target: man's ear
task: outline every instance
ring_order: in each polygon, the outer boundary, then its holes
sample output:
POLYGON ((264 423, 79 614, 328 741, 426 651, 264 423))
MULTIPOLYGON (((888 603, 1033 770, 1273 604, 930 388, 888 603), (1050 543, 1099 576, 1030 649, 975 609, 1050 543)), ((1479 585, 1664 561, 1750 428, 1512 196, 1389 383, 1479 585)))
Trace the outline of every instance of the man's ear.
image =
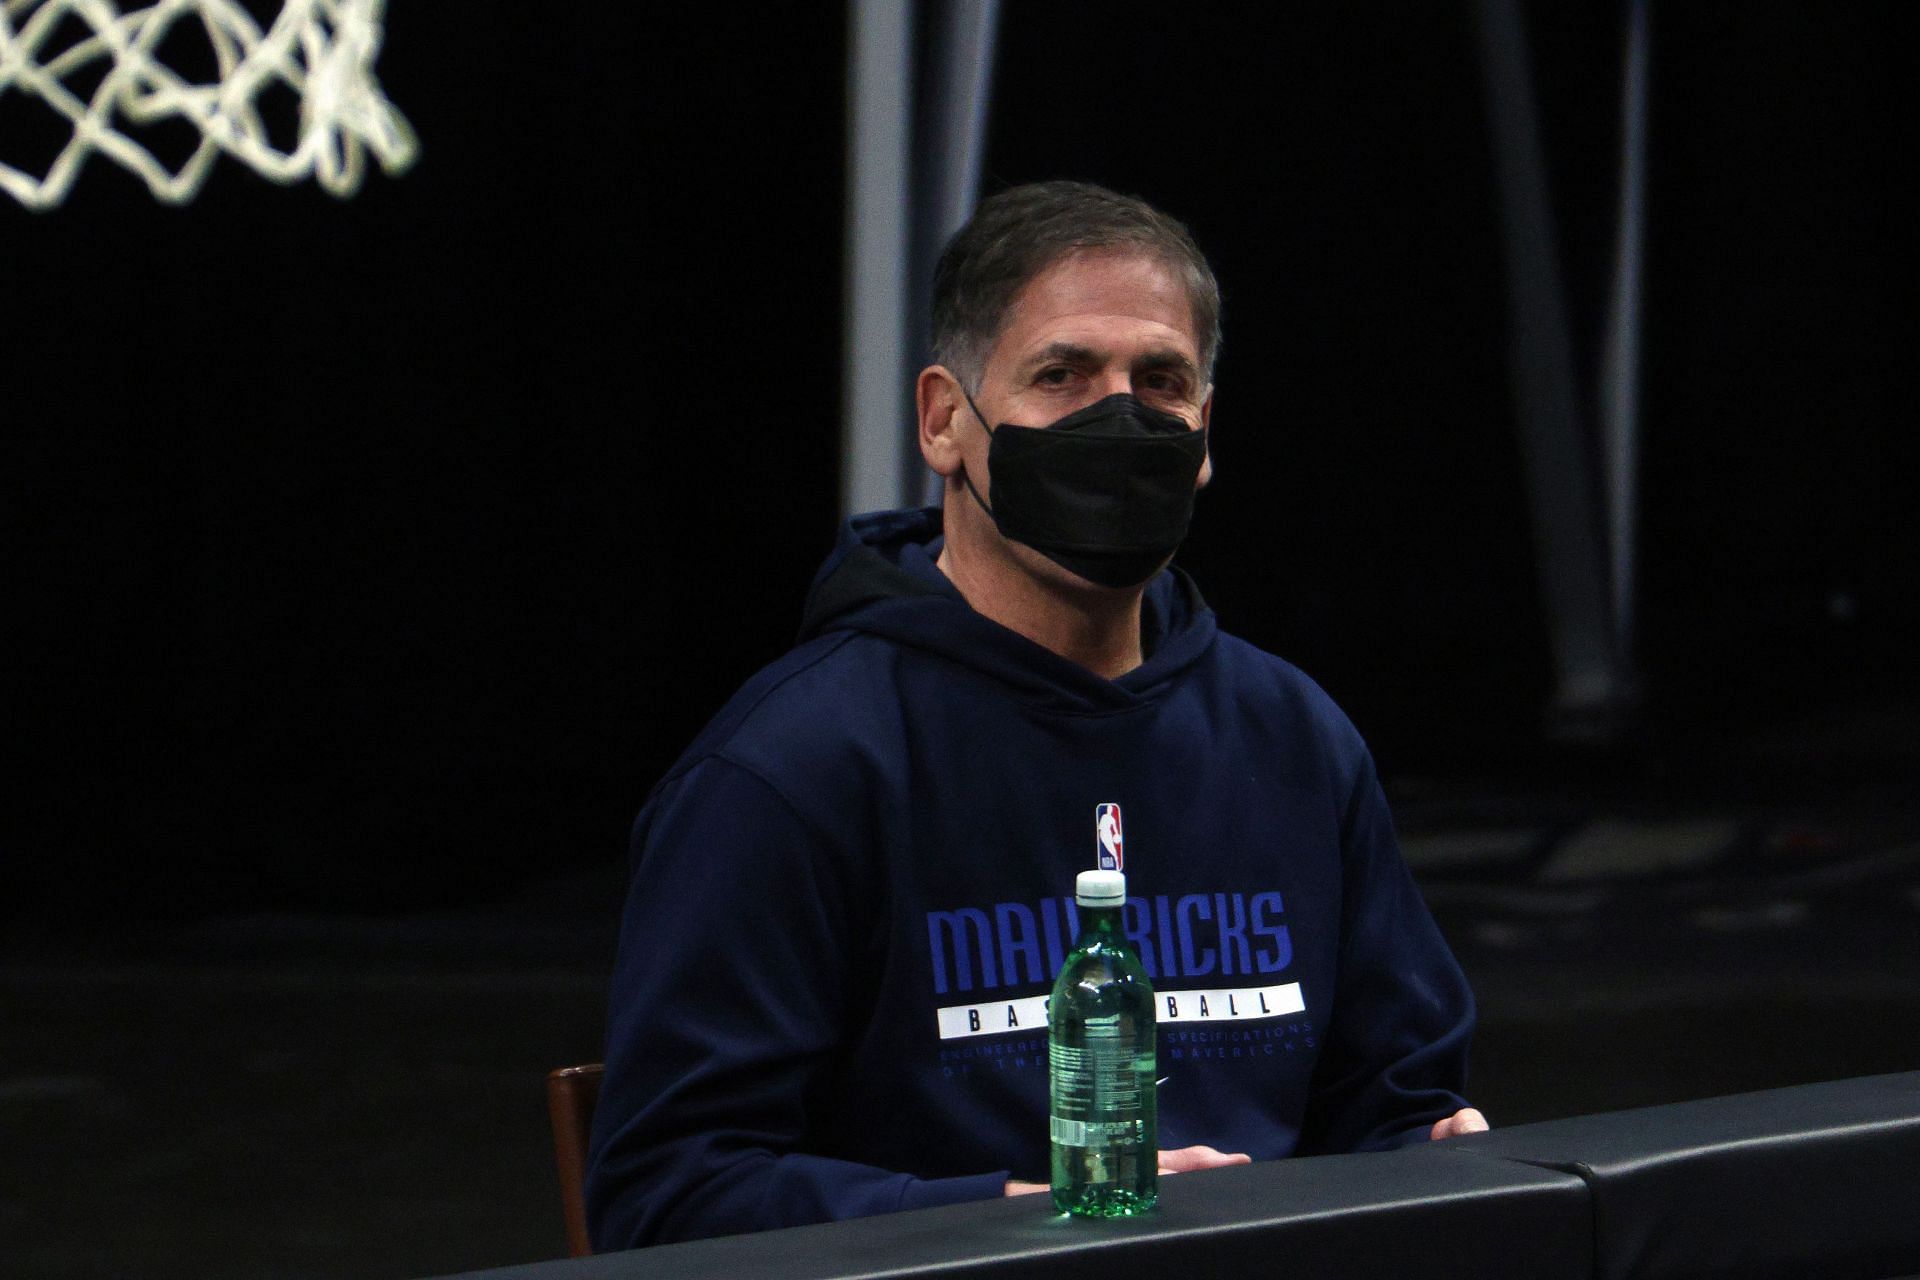
MULTIPOLYGON (((1207 486, 1212 479, 1213 467, 1211 452, 1211 435, 1209 429, 1209 447, 1197 480, 1196 489, 1201 489, 1207 486)), ((1210 385, 1200 410, 1201 427, 1210 429, 1211 415, 1214 398, 1214 389, 1210 385)))
POLYGON ((964 426, 964 400, 960 386, 954 374, 943 366, 933 365, 922 370, 916 382, 916 400, 919 446, 927 466, 944 479, 956 475, 962 466, 961 431, 964 426))

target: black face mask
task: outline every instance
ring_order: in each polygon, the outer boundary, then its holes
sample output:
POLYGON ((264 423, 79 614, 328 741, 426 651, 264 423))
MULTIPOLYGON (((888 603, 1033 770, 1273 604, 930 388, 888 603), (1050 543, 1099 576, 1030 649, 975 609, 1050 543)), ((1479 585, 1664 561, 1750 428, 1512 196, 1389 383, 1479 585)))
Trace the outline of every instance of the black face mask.
POLYGON ((1190 430, 1184 419, 1152 409, 1130 393, 1116 393, 1041 428, 1005 424, 990 429, 968 394, 967 401, 992 438, 987 466, 996 503, 989 508, 968 477, 966 486, 1005 537, 1029 546, 1083 578, 1111 588, 1135 587, 1154 574, 1179 546, 1187 532, 1194 505, 1196 480, 1207 455, 1207 429, 1190 430))

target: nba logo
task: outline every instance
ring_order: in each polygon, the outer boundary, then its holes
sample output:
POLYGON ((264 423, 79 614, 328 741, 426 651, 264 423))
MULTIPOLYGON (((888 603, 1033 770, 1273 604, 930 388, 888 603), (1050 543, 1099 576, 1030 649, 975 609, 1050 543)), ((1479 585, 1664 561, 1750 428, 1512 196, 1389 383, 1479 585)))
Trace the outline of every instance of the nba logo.
POLYGON ((1103 803, 1096 806, 1097 867, 1102 870, 1124 871, 1123 832, 1120 806, 1116 803, 1103 803))

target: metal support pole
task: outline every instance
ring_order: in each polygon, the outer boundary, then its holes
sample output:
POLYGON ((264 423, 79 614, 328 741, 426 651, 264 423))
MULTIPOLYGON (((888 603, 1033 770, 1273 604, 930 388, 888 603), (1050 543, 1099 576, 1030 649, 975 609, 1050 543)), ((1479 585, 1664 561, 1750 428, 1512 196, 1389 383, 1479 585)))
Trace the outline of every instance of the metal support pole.
POLYGON ((1507 279, 1512 323, 1511 356, 1540 587, 1552 644, 1557 681, 1553 710, 1558 730, 1609 732, 1612 715, 1630 696, 1614 641, 1606 554, 1601 535, 1596 477, 1583 431, 1566 293, 1562 282, 1525 34, 1516 0, 1479 0, 1477 7, 1508 263, 1507 279))
MULTIPOLYGON (((978 200, 1000 12, 999 0, 928 0, 917 103, 912 244, 911 332, 915 335, 905 375, 910 379, 931 359, 930 309, 933 271, 945 243, 968 220, 978 200)), ((915 445, 908 443, 901 491, 930 506, 940 502, 942 481, 926 469, 915 445)))
POLYGON ((910 198, 909 140, 912 34, 911 7, 896 0, 849 0, 848 165, 841 472, 841 515, 899 505, 905 434, 901 426, 908 402, 900 372, 908 359, 905 320, 907 306, 910 198))
POLYGON ((1630 0, 1624 48, 1618 222, 1615 256, 1600 385, 1602 425, 1605 447, 1615 647, 1622 665, 1630 669, 1635 640, 1635 619, 1639 361, 1642 264, 1644 249, 1649 50, 1648 0, 1630 0))

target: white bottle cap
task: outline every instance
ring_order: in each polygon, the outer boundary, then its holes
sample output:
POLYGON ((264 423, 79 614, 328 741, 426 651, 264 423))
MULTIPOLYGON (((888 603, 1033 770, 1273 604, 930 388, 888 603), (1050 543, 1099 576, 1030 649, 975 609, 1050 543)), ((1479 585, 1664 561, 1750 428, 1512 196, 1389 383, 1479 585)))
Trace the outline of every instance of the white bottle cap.
POLYGON ((1126 897, 1126 878, 1123 872, 1104 870, 1088 870, 1079 873, 1076 880, 1076 900, 1079 906, 1111 907, 1123 904, 1126 897))

